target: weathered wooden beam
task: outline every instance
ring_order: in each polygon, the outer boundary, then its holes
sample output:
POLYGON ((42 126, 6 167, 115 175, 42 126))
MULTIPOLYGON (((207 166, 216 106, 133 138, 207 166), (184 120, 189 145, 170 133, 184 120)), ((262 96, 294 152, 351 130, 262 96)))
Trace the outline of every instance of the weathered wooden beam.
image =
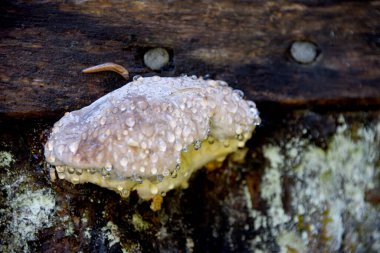
POLYGON ((114 74, 83 75, 81 70, 92 65, 111 61, 126 66, 132 75, 150 75, 175 76, 183 73, 209 76, 213 78, 227 80, 233 87, 243 90, 248 98, 261 102, 272 102, 288 105, 380 105, 380 1, 252 1, 235 3, 228 0, 214 2, 206 1, 178 1, 170 2, 148 1, 134 1, 130 2, 97 0, 93 1, 46 1, 42 4, 37 1, 6 1, 0 8, 0 114, 31 116, 54 115, 85 106, 106 93, 126 83, 114 74), (143 64, 143 54, 151 47, 164 47, 169 51, 171 58, 169 65, 156 73, 143 64), (289 50, 294 41, 308 41, 316 45, 319 55, 309 64, 301 64, 293 59, 289 50))

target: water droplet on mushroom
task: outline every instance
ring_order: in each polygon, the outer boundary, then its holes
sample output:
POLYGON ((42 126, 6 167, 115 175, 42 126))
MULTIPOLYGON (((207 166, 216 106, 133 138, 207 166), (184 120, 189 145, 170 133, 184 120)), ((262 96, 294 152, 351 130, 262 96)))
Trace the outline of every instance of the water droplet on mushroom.
POLYGON ((158 147, 160 151, 165 152, 167 148, 166 143, 161 139, 159 139, 158 142, 158 147))
POLYGON ((79 182, 80 181, 78 176, 73 176, 72 179, 72 183, 74 184, 78 184, 79 182))
POLYGON ((131 116, 129 116, 127 117, 125 122, 128 127, 132 128, 135 124, 135 119, 131 116))
POLYGON ((46 146, 48 150, 48 151, 52 151, 53 149, 53 145, 51 141, 48 141, 46 145, 46 146))
POLYGON ((175 141, 175 135, 170 131, 168 131, 167 134, 167 139, 169 143, 174 143, 175 141))
POLYGON ((100 122, 101 125, 104 125, 106 122, 106 118, 105 117, 101 117, 100 122))
POLYGON ((65 179, 65 173, 57 173, 59 179, 65 179))
POLYGON ((133 81, 137 81, 140 77, 141 78, 143 77, 140 75, 135 75, 134 77, 133 75, 133 79, 132 77, 133 81))
POLYGON ((82 175, 83 173, 83 169, 79 168, 77 168, 76 170, 75 168, 75 173, 78 175, 82 175))
POLYGON ((106 178, 110 177, 110 173, 106 168, 102 168, 101 173, 102 176, 106 178))
POLYGON ((156 163, 158 160, 158 154, 156 153, 152 153, 150 157, 152 162, 152 163, 156 163))
POLYGON ((157 178, 156 176, 158 182, 162 182, 164 178, 164 176, 160 174, 158 176, 157 174, 157 178))
POLYGON ((193 144, 194 150, 199 150, 201 147, 201 141, 199 140, 195 140, 193 144))
POLYGON ((178 126, 177 126, 174 131, 175 134, 177 138, 180 138, 182 133, 182 128, 178 126))
POLYGON ((51 154, 48 158, 48 162, 54 163, 56 159, 54 155, 51 154))
MULTIPOLYGON (((228 87, 226 87, 222 89, 222 93, 227 96, 229 96, 232 92, 232 88, 228 87)), ((237 95, 236 93, 235 97, 237 95)))
POLYGON ((108 172, 110 172, 112 169, 112 164, 108 162, 105 164, 105 165, 104 169, 108 172))
POLYGON ((65 146, 63 145, 59 145, 57 149, 57 152, 59 156, 62 156, 63 152, 64 152, 65 146))
POLYGON ((103 143, 103 141, 104 143, 107 138, 106 134, 104 133, 105 134, 100 134, 97 139, 99 140, 99 142, 103 143))
POLYGON ((244 96, 244 92, 240 90, 236 89, 232 91, 234 92, 232 93, 236 94, 241 98, 245 97, 244 96))
POLYGON ((236 137, 236 139, 240 141, 244 140, 244 138, 243 134, 237 134, 236 137))
POLYGON ((143 182, 143 181, 142 177, 136 174, 136 173, 135 171, 132 175, 132 180, 138 183, 138 184, 142 184, 143 182))
MULTIPOLYGON (((235 132, 237 135, 242 134, 243 130, 242 126, 240 125, 239 124, 236 128, 235 132)), ((238 121, 236 119, 235 117, 235 121, 238 121)))
POLYGON ((56 166, 56 171, 59 173, 64 173, 65 171, 65 166, 56 166))
POLYGON ((227 110, 231 113, 236 113, 238 109, 238 105, 236 103, 232 102, 231 102, 229 106, 228 105, 227 110))
POLYGON ((72 167, 68 167, 68 170, 67 170, 69 174, 73 174, 75 171, 76 170, 72 167))
POLYGON ((231 125, 233 121, 233 119, 231 115, 228 115, 224 118, 226 118, 226 121, 228 125, 231 125))
POLYGON ((256 103, 250 100, 248 100, 247 103, 250 109, 251 108, 252 109, 256 109, 256 103))
POLYGON ((151 137, 154 133, 154 126, 149 124, 149 125, 147 124, 142 126, 141 125, 141 130, 143 134, 147 137, 151 137))
POLYGON ((245 142, 243 141, 239 141, 237 144, 237 145, 239 148, 243 148, 245 146, 245 142))
POLYGON ((228 83, 224 81, 220 80, 218 82, 220 86, 228 86, 228 83))
POLYGON ((52 132, 53 134, 58 132, 60 129, 59 127, 53 127, 52 132))
POLYGON ((141 100, 137 102, 137 107, 142 110, 146 110, 148 106, 148 104, 145 100, 141 100))
POLYGON ((257 126, 261 124, 261 118, 259 117, 255 117, 254 120, 253 124, 257 126))
POLYGON ((215 140, 215 138, 211 135, 210 134, 207 138, 208 143, 210 144, 214 144, 215 140))
POLYGON ((176 178, 178 174, 177 170, 176 169, 172 171, 171 171, 170 175, 172 178, 176 178))
POLYGON ((120 161, 120 165, 126 169, 128 163, 128 159, 124 157, 124 159, 123 157, 120 161))
POLYGON ((182 132, 183 136, 186 137, 190 135, 191 134, 191 130, 189 126, 186 125, 183 129, 182 132))
POLYGON ((150 190, 151 194, 155 195, 158 194, 158 187, 156 185, 152 184, 150 187, 150 190))
POLYGON ((170 172, 168 169, 164 169, 162 174, 164 177, 169 176, 170 172))
POLYGON ((179 152, 180 151, 182 151, 182 144, 180 142, 176 141, 174 145, 174 149, 179 152))
POLYGON ((81 135, 81 139, 84 140, 88 139, 87 138, 87 134, 86 133, 82 133, 81 135))
POLYGON ((130 193, 131 192, 127 189, 122 189, 124 190, 120 191, 121 196, 124 198, 125 198, 129 197, 130 193))
POLYGON ((157 76, 153 76, 152 79, 152 80, 156 82, 161 80, 161 77, 156 75, 157 76))

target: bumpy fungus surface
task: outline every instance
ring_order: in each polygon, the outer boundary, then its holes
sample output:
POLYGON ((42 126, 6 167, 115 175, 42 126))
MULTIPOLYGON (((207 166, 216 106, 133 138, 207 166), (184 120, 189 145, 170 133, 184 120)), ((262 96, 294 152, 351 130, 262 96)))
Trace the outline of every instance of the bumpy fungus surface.
POLYGON ((90 182, 115 191, 126 198, 133 189, 137 191, 140 197, 147 200, 179 186, 185 187, 192 173, 210 161, 223 159, 230 153, 243 146, 250 137, 255 126, 261 122, 254 102, 244 100, 242 92, 231 88, 225 82, 185 76, 174 78, 163 78, 156 76, 146 78, 140 77, 120 88, 102 97, 90 105, 79 110, 68 113, 55 124, 49 139, 45 146, 45 156, 48 163, 54 166, 50 176, 68 180, 74 184, 90 182))

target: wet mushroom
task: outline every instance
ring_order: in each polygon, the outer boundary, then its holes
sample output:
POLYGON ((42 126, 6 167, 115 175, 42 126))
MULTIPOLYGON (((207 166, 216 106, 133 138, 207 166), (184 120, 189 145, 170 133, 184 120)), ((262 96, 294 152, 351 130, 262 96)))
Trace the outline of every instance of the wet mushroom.
MULTIPOLYGON (((142 199, 149 200, 179 186, 185 187, 192 173, 211 161, 224 159, 227 155, 244 146, 246 141, 250 138, 255 126, 261 122, 254 102, 244 100, 242 92, 231 88, 224 81, 206 80, 194 76, 166 77, 141 77, 102 97, 90 105, 79 110, 67 113, 55 124, 45 147, 46 161, 52 165, 51 176, 67 180, 75 184, 89 182, 115 191, 125 198, 135 189, 142 199)), ((119 65, 111 63, 107 63, 84 70, 85 73, 109 70, 118 72, 127 78, 129 72, 119 65)))

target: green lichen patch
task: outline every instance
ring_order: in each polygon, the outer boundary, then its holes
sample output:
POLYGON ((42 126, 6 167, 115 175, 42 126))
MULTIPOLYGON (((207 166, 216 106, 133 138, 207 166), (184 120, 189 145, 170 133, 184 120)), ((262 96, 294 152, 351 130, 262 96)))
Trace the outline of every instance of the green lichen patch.
POLYGON ((144 221, 142 217, 138 213, 134 213, 132 217, 132 223, 134 227, 137 231, 143 231, 147 230, 150 226, 150 224, 148 222, 144 221))
POLYGON ((9 210, 2 210, 2 212, 7 212, 7 220, 2 220, 7 224, 5 231, 8 236, 3 238, 2 245, 0 245, 1 252, 28 252, 29 250, 28 241, 36 240, 39 230, 53 226, 54 222, 55 198, 51 190, 47 189, 39 189, 34 191, 27 191, 23 193, 12 196, 12 199, 9 199, 9 210))
POLYGON ((56 206, 55 195, 51 189, 43 187, 43 185, 38 184, 32 174, 32 170, 28 169, 27 165, 23 166, 24 161, 16 163, 22 167, 15 166, 16 162, 13 153, 6 151, 0 151, 0 166, 6 170, 1 170, 0 185, 0 189, 1 193, 0 218, 1 229, 6 236, 2 236, 0 240, 0 252, 28 252, 32 251, 29 245, 30 242, 38 240, 38 233, 44 229, 52 227, 55 223, 55 212, 56 206))
POLYGON ((118 244, 120 243, 120 239, 119 235, 118 226, 112 222, 110 221, 109 221, 106 226, 101 229, 101 230, 104 234, 104 238, 108 240, 108 244, 110 248, 111 247, 116 244, 118 244))
POLYGON ((104 240, 105 245, 108 245, 108 247, 111 251, 111 248, 119 248, 121 252, 125 253, 130 252, 141 252, 141 250, 140 245, 136 243, 130 242, 121 243, 120 234, 119 228, 116 224, 111 221, 109 221, 102 229, 101 227, 102 236, 104 240))
POLYGON ((284 140, 278 145, 267 145, 263 147, 263 154, 268 162, 264 170, 261 183, 260 196, 267 206, 265 212, 252 207, 248 188, 244 189, 255 232, 260 231, 259 235, 252 240, 252 247, 262 251, 301 252, 306 248, 310 250, 333 252, 340 250, 347 252, 380 252, 379 242, 380 226, 380 214, 377 208, 365 200, 365 192, 379 186, 378 176, 380 171, 378 167, 380 135, 380 122, 352 127, 346 124, 344 118, 340 117, 337 121, 339 122, 336 132, 326 143, 326 148, 315 145, 306 138, 294 136, 284 140), (268 243, 275 240, 275 244, 268 243))
POLYGON ((14 161, 13 157, 11 153, 6 151, 0 151, 0 168, 3 167, 9 167, 14 161))

